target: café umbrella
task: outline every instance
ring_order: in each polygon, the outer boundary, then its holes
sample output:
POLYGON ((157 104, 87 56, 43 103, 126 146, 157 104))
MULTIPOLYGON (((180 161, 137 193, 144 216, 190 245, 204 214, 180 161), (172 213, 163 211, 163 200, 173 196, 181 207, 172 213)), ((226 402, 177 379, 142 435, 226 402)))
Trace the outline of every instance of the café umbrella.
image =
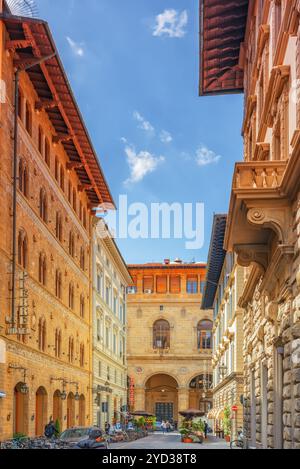
POLYGON ((196 417, 200 417, 204 415, 203 411, 201 411, 197 409, 192 409, 192 408, 185 411, 181 411, 180 414, 182 416, 190 420, 196 417))

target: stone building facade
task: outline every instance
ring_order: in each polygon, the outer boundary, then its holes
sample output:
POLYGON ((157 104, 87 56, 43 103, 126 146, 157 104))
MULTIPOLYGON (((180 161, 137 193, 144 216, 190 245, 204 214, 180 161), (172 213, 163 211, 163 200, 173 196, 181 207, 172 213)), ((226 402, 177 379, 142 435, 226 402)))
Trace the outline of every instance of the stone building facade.
POLYGON ((40 20, 20 19, 11 15, 5 3, 1 1, 0 22, 0 76, 2 89, 0 109, 0 213, 0 397, 0 439, 10 438, 17 433, 33 436, 43 434, 45 424, 52 418, 59 421, 61 429, 77 425, 89 425, 92 421, 91 300, 91 234, 92 210, 104 201, 111 202, 110 195, 61 64, 47 24, 40 20), (14 115, 18 109, 17 159, 14 166, 14 115), (19 98, 14 100, 15 68, 19 69, 19 98), (13 170, 16 166, 16 211, 13 205, 13 170), (16 272, 13 276, 13 241, 16 236, 16 272), (11 301, 15 284, 15 308, 11 301), (51 54, 51 58, 35 65, 39 61, 51 54), (14 216, 17 229, 12 228, 14 216))
MULTIPOLYGON (((202 95, 212 91, 231 91, 245 89, 245 109, 243 131, 245 145, 244 162, 237 163, 234 174, 230 208, 225 239, 225 249, 236 253, 238 263, 247 269, 243 293, 239 304, 244 309, 245 433, 250 446, 261 448, 300 448, 300 239, 300 96, 299 91, 300 69, 299 49, 300 43, 300 1, 267 0, 265 1, 243 2, 243 10, 236 4, 236 12, 241 15, 240 24, 245 26, 243 33, 237 32, 232 8, 226 12, 222 1, 214 5, 217 23, 222 8, 222 22, 227 13, 228 26, 227 34, 232 39, 241 33, 239 53, 233 48, 224 52, 221 38, 214 37, 218 52, 224 61, 230 53, 232 68, 223 75, 215 74, 215 80, 210 77, 210 91, 207 82, 202 83, 202 95)), ((204 34, 205 38, 206 64, 209 56, 209 38, 204 34)), ((205 17, 211 5, 207 0, 205 17)), ((209 27, 204 17, 207 32, 209 27)))
POLYGON ((243 327, 243 309, 239 307, 239 300, 243 291, 245 269, 237 265, 235 255, 231 253, 226 253, 223 248, 227 217, 226 215, 215 215, 211 239, 211 245, 208 258, 207 277, 202 306, 204 308, 212 308, 214 312, 213 343, 213 355, 212 359, 213 373, 213 408, 208 416, 214 421, 214 429, 216 433, 224 431, 224 412, 227 407, 231 414, 231 439, 236 439, 238 431, 243 428, 243 407, 241 398, 244 392, 243 351, 244 338, 243 327))
POLYGON ((127 303, 126 299, 127 289, 132 281, 126 265, 114 241, 101 220, 97 219, 94 221, 93 238, 93 423, 104 430, 105 422, 112 424, 123 419, 127 409, 127 369, 126 346, 127 322, 127 303))
POLYGON ((206 270, 205 264, 185 264, 180 261, 171 262, 167 260, 162 264, 151 264, 128 266, 134 283, 128 294, 128 326, 127 349, 129 384, 129 408, 138 411, 146 411, 156 416, 158 420, 172 420, 177 423, 180 419, 179 412, 192 407, 200 410, 206 416, 212 405, 211 335, 212 327, 212 312, 200 310, 206 270))

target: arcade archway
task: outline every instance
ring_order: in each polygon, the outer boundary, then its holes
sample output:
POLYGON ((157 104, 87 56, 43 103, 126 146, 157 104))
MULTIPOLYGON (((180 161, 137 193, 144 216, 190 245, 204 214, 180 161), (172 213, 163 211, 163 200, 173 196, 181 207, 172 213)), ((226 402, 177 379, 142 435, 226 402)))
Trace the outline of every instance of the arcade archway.
POLYGON ((53 398, 53 418, 54 422, 59 421, 61 426, 62 424, 62 405, 61 392, 58 390, 54 393, 53 398))
POLYGON ((158 421, 178 421, 178 383, 172 376, 164 374, 153 375, 146 383, 145 390, 146 411, 155 415, 158 421))
POLYGON ((213 378, 211 374, 202 374, 192 379, 189 385, 189 407, 195 409, 200 410, 203 414, 203 416, 207 414, 212 407, 212 396, 213 378))

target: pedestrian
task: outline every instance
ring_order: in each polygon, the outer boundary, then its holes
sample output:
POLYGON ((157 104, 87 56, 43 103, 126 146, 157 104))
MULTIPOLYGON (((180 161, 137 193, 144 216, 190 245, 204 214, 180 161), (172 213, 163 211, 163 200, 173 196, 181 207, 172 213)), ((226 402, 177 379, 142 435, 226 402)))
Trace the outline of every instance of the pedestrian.
POLYGON ((55 424, 53 420, 49 420, 51 421, 45 426, 45 429, 44 434, 46 438, 51 439, 55 436, 56 432, 55 424))
POLYGON ((166 432, 169 433, 171 429, 171 426, 169 421, 167 421, 166 424, 166 432))
POLYGON ((107 422, 105 424, 105 432, 108 436, 110 433, 111 425, 107 422))
POLYGON ((163 433, 164 435, 166 431, 166 422, 164 421, 162 421, 161 425, 161 429, 163 433))
POLYGON ((205 422, 204 427, 205 440, 206 438, 207 440, 208 430, 208 426, 207 422, 205 422))

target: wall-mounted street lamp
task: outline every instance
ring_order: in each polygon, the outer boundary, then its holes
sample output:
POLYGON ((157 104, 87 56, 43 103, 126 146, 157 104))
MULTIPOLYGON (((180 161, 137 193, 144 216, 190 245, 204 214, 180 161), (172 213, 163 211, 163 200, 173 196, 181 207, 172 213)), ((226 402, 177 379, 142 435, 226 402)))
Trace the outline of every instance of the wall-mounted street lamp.
POLYGON ((74 397, 75 399, 75 401, 79 401, 80 400, 79 387, 79 383, 77 382, 68 382, 67 384, 76 386, 76 392, 74 397))
POLYGON ((20 386, 19 391, 20 389, 21 394, 26 395, 29 393, 29 388, 27 384, 26 385, 27 373, 27 369, 18 365, 10 364, 9 363, 8 370, 10 370, 21 371, 23 374, 23 382, 20 386))
POLYGON ((62 384, 62 391, 60 391, 60 398, 63 402, 64 401, 67 399, 67 394, 65 389, 67 384, 67 381, 63 378, 57 378, 51 377, 50 381, 51 385, 53 382, 61 382, 62 384))

